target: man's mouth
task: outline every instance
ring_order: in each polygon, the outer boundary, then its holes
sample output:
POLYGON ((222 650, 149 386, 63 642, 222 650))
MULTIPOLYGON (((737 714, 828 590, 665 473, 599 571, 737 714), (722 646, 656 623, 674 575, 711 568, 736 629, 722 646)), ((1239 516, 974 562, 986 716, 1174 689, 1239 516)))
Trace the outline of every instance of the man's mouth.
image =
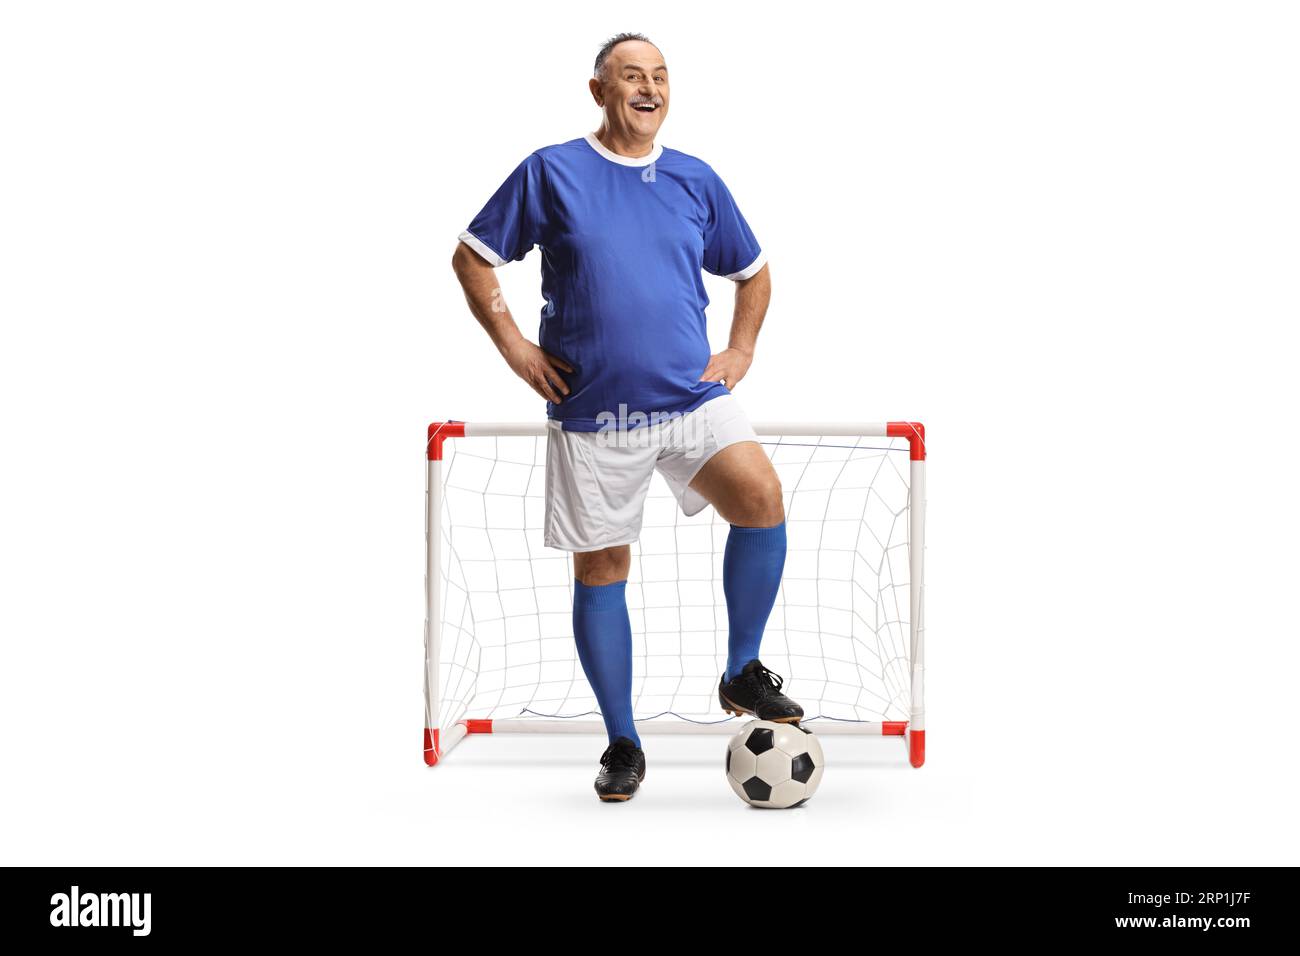
POLYGON ((639 102, 633 102, 631 105, 634 110, 645 113, 654 113, 658 108, 658 104, 651 102, 641 101, 639 102))

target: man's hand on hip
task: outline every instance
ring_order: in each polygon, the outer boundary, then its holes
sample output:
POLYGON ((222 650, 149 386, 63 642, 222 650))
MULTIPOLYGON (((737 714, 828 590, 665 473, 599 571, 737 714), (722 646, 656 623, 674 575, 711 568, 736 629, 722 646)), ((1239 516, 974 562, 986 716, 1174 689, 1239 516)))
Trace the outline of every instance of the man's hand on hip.
POLYGON ((736 348, 729 348, 712 356, 699 381, 724 381, 729 390, 733 389, 746 374, 752 362, 752 353, 748 353, 736 348))
POLYGON ((552 403, 559 404, 571 391, 559 373, 560 369, 571 374, 574 370, 568 363, 546 352, 533 343, 521 337, 505 351, 505 358, 513 371, 540 395, 552 403))

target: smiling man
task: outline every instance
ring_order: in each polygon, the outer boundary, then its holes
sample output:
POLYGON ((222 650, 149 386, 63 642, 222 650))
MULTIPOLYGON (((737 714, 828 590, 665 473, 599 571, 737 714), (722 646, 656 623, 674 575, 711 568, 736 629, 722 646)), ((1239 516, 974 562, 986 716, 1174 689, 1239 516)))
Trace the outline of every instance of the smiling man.
POLYGON ((472 311, 515 373, 547 400, 548 427, 545 544, 574 553, 573 629, 579 659, 600 706, 609 740, 594 787, 602 801, 621 801, 633 796, 645 775, 645 758, 633 719, 631 630, 625 597, 632 543, 639 537, 645 496, 655 469, 663 475, 687 516, 711 504, 731 525, 724 555, 723 581, 729 619, 728 658, 719 683, 719 706, 728 712, 787 722, 803 717, 802 708, 780 692, 782 680, 758 661, 759 645, 780 584, 787 549, 781 484, 749 421, 731 393, 749 368, 771 293, 766 257, 724 183, 706 162, 655 143, 669 108, 669 73, 661 51, 640 34, 620 34, 603 44, 588 89, 604 116, 597 132, 536 151, 522 161, 462 234, 452 263, 472 311), (538 345, 523 337, 502 298, 492 269, 525 256, 535 245, 542 249, 542 313, 538 345), (728 349, 710 355, 702 270, 735 281, 736 295, 728 349))

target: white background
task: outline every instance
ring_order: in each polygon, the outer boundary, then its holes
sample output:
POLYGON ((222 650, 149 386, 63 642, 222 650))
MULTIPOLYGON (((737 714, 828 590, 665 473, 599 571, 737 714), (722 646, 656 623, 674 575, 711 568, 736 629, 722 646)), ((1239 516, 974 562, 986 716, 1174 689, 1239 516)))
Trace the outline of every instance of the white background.
MULTIPOLYGON (((1267 3, 563 4, 238 3, 6 3, 0 16, 0 396, 3 400, 0 858, 24 864, 435 862, 1296 863, 1297 706, 1295 361, 1300 243, 1297 22, 1294 6, 1267 3), (667 55, 674 96, 660 142, 704 158, 724 176, 770 256, 775 294, 754 367, 736 392, 753 419, 921 419, 929 425, 928 766, 913 772, 897 740, 828 742, 832 768, 817 799, 793 814, 749 812, 720 776, 721 740, 652 741, 647 785, 627 806, 599 805, 589 789, 603 740, 470 740, 432 771, 421 762, 423 426, 432 419, 521 420, 541 417, 542 403, 510 373, 466 309, 448 264, 457 233, 528 151, 597 128, 585 81, 601 39, 620 30, 646 31, 667 55)), ((531 337, 540 303, 537 254, 500 272, 508 300, 531 337)), ((712 341, 726 344, 731 284, 710 279, 712 341)))

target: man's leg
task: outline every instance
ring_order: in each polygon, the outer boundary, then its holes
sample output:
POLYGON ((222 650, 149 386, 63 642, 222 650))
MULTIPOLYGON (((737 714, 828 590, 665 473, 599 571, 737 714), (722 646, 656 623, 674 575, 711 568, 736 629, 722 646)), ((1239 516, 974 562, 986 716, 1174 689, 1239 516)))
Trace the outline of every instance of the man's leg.
POLYGON ((786 534, 781 484, 768 456, 757 442, 744 441, 731 444, 711 457, 689 485, 710 503, 731 526, 724 553, 723 583, 729 618, 728 660, 724 678, 728 683, 737 677, 746 663, 758 657, 761 640, 778 592, 786 554, 786 534))
POLYGON ((625 593, 632 555, 630 544, 604 544, 631 541, 639 534, 646 495, 659 451, 646 432, 644 442, 588 432, 565 432, 559 421, 549 421, 544 520, 546 546, 573 552, 575 581, 572 620, 575 645, 579 660, 600 708, 609 741, 594 785, 601 802, 625 801, 635 794, 646 773, 645 755, 632 717, 632 637, 625 593))
POLYGON ((630 545, 623 545, 594 551, 574 553, 575 585, 573 626, 578 655, 585 673, 598 701, 611 745, 620 737, 626 737, 641 745, 633 720, 631 695, 632 681, 632 635, 625 594, 631 556, 630 545))

